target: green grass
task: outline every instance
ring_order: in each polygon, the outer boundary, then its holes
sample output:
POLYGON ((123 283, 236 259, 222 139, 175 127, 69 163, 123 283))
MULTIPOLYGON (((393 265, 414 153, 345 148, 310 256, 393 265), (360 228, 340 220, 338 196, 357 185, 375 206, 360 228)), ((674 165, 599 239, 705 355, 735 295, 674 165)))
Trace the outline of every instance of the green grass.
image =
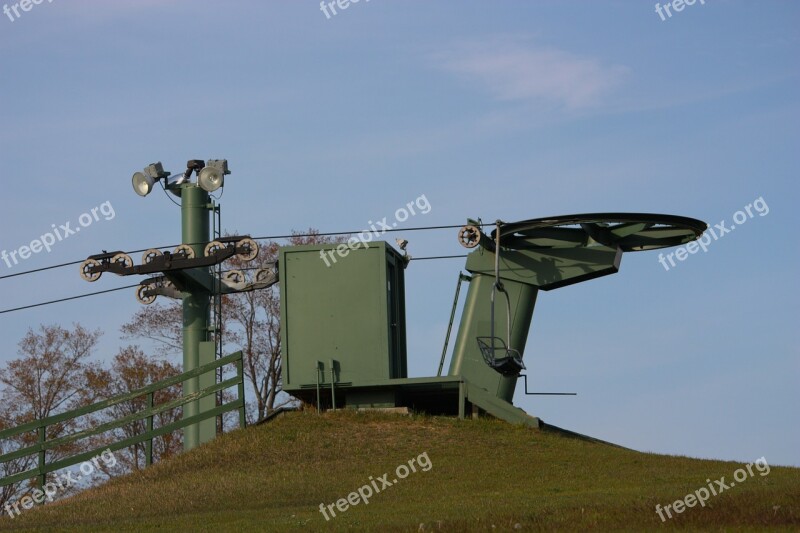
POLYGON ((97 531, 409 531, 618 530, 645 531, 676 527, 691 530, 746 531, 765 528, 800 530, 800 469, 772 466, 768 475, 756 474, 698 507, 689 508, 663 523, 655 512, 655 504, 669 504, 721 477, 729 483, 740 464, 642 453, 514 426, 498 421, 339 412, 322 415, 303 413, 290 414, 268 424, 230 433, 192 452, 133 475, 121 477, 62 502, 27 511, 16 519, 0 519, 0 530, 97 531), (327 522, 319 511, 320 503, 331 504, 386 472, 393 481, 396 467, 426 452, 432 465, 428 471, 419 470, 371 497, 369 504, 356 505, 327 522))

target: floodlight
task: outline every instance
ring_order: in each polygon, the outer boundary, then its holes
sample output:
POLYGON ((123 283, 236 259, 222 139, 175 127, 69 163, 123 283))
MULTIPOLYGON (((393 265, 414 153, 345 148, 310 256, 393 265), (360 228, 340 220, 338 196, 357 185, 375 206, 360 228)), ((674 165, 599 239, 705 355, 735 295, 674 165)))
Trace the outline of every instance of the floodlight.
POLYGON ((141 196, 146 196, 151 192, 155 182, 163 178, 166 180, 170 173, 163 170, 162 164, 158 162, 148 165, 142 172, 135 172, 132 178, 132 184, 135 192, 141 196))
POLYGON ((137 172, 133 174, 132 180, 132 184, 135 192, 139 195, 144 197, 148 195, 151 191, 156 180, 152 178, 152 177, 141 172, 137 172))
POLYGON ((198 185, 209 193, 215 191, 224 185, 224 176, 230 173, 226 159, 220 159, 218 160, 208 160, 204 168, 198 173, 198 185))
POLYGON ((213 192, 220 188, 224 183, 224 175, 222 171, 217 168, 210 167, 206 167, 199 172, 197 182, 200 187, 208 192, 213 192))

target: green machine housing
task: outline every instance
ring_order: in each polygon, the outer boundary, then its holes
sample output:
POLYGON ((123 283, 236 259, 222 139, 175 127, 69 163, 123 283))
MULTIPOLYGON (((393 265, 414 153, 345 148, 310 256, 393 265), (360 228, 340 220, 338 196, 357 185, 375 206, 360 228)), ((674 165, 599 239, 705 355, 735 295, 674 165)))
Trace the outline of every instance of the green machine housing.
POLYGON ((407 378, 407 360, 405 319, 404 258, 384 241, 361 244, 357 249, 346 249, 347 255, 342 258, 336 251, 337 244, 295 246, 282 248, 279 257, 281 299, 283 363, 283 390, 310 403, 320 401, 333 406, 346 405, 395 406, 394 391, 380 387, 390 381, 407 378))

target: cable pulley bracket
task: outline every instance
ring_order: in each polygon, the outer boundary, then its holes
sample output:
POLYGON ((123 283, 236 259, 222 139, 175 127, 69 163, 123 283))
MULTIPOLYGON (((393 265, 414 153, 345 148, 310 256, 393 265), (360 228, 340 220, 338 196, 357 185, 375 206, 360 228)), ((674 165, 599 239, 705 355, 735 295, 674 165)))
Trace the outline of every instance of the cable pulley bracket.
POLYGON ((488 251, 493 252, 495 248, 495 245, 491 238, 482 232, 480 223, 469 218, 468 224, 460 228, 458 232, 458 241, 464 248, 471 249, 478 247, 479 245, 488 251))
POLYGON ((136 296, 138 301, 143 304, 148 305, 153 303, 157 296, 165 296, 174 299, 182 299, 182 294, 174 284, 164 276, 158 276, 142 281, 136 289, 136 296))
POLYGON ((80 266, 80 274, 83 279, 90 282, 97 281, 103 273, 110 272, 120 276, 153 274, 171 271, 212 266, 221 263, 235 255, 244 261, 250 261, 258 256, 259 248, 256 242, 248 236, 234 236, 221 238, 210 242, 205 246, 203 256, 197 258, 193 246, 181 244, 171 252, 166 252, 156 249, 148 249, 143 255, 141 265, 134 265, 131 257, 122 251, 110 252, 89 256, 80 266))
POLYGON ((277 264, 273 263, 270 266, 257 269, 251 280, 246 279, 243 272, 239 270, 229 271, 222 275, 221 283, 225 288, 223 292, 228 294, 233 293, 249 292, 268 288, 276 284, 279 280, 277 264))

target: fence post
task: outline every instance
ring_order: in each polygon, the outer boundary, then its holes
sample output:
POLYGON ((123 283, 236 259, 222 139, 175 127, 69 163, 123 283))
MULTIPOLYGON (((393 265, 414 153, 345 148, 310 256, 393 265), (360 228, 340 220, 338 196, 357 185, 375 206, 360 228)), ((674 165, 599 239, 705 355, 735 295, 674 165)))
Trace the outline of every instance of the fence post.
MULTIPOLYGON (((145 442, 145 460, 146 466, 151 466, 153 461, 153 439, 152 435, 153 427, 153 416, 152 414, 147 418, 146 431, 149 435, 149 439, 145 442)), ((147 410, 154 408, 154 392, 147 393, 147 410)))
POLYGON ((46 441, 46 425, 43 425, 38 428, 38 442, 40 446, 38 457, 38 468, 37 485, 40 490, 43 490, 46 480, 45 465, 46 457, 46 453, 44 449, 44 445, 46 441))
POLYGON ((240 428, 246 428, 246 412, 244 379, 243 362, 243 356, 240 352, 240 356, 236 363, 238 381, 238 392, 239 400, 243 403, 239 410, 239 416, 240 428))
POLYGON ((331 384, 332 404, 332 408, 335 413, 336 410, 335 387, 336 376, 335 373, 335 362, 332 358, 330 361, 331 367, 331 384))

